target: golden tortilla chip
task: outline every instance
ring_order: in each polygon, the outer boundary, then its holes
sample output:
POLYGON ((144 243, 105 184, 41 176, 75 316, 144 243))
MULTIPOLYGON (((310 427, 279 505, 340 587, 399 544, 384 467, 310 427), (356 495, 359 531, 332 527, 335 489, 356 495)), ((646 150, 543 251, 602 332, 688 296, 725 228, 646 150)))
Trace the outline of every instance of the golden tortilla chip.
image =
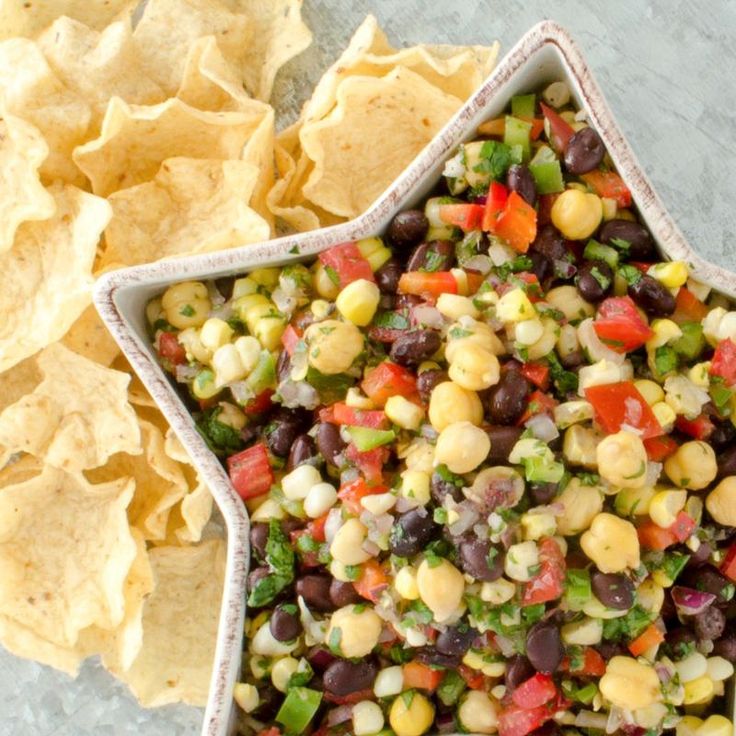
POLYGON ((110 217, 110 207, 106 201, 71 186, 54 184, 49 190, 56 202, 56 213, 45 221, 24 223, 18 228, 13 249, 0 255, 0 272, 3 276, 3 287, 0 292, 0 371, 4 371, 52 342, 61 338, 90 304, 92 280, 91 272, 99 237, 110 217))
POLYGON ((139 453, 141 449, 140 432, 135 414, 127 399, 128 376, 102 366, 74 353, 58 343, 50 346, 38 357, 38 365, 45 378, 32 392, 5 409, 0 416, 0 445, 13 452, 22 451, 43 459, 51 465, 71 472, 100 466, 112 455, 118 452, 139 453))
POLYGON ((224 579, 226 543, 216 538, 196 546, 182 547, 157 547, 149 551, 156 587, 143 605, 143 643, 140 653, 127 671, 111 666, 111 671, 128 685, 143 706, 152 707, 180 701, 201 707, 206 703, 214 659, 224 579))
POLYGON ((200 541, 205 528, 212 517, 214 502, 211 492, 205 483, 200 479, 196 487, 185 496, 180 505, 180 513, 183 524, 174 529, 175 536, 181 544, 195 543, 200 541))
POLYGON ((36 355, 22 361, 0 375, 0 412, 27 394, 32 392, 42 379, 42 375, 36 361, 36 355))
POLYGON ((460 99, 443 92, 412 71, 398 67, 384 77, 348 77, 338 87, 336 107, 325 119, 304 125, 300 134, 303 150, 316 165, 303 189, 304 193, 312 202, 335 214, 349 218, 356 216, 366 209, 401 172, 443 126, 462 104, 460 99))
POLYGON ((61 341, 63 345, 72 351, 102 365, 109 367, 115 358, 120 352, 120 348, 103 322, 94 306, 90 305, 74 323, 61 341))
POLYGON ((47 183, 60 179, 65 182, 84 186, 84 178, 71 159, 72 149, 84 140, 91 120, 91 109, 84 99, 64 84, 53 72, 37 44, 27 39, 12 39, 0 43, 0 102, 6 112, 23 119, 35 126, 44 138, 49 148, 49 154, 40 167, 41 179, 47 183))
POLYGON ((74 152, 74 160, 82 171, 90 178, 94 192, 103 196, 153 179, 163 161, 180 156, 199 159, 239 159, 245 145, 263 119, 262 110, 245 112, 205 112, 192 107, 175 98, 154 106, 130 106, 118 98, 113 98, 109 104, 99 137, 77 148, 74 152))
POLYGON ((259 170, 248 162, 181 158, 174 158, 163 162, 154 180, 113 193, 108 199, 113 209, 113 216, 105 232, 106 246, 102 262, 121 262, 131 265, 189 254, 206 252, 266 240, 270 237, 270 226, 248 205, 259 174, 259 170))
POLYGON ((119 625, 125 614, 124 583, 136 555, 136 546, 128 526, 126 508, 133 494, 134 482, 128 478, 96 486, 87 483, 83 477, 46 466, 39 475, 0 490, 0 594, 0 614, 22 623, 40 637, 58 646, 71 647, 76 643, 80 631, 93 625, 109 629, 119 625))

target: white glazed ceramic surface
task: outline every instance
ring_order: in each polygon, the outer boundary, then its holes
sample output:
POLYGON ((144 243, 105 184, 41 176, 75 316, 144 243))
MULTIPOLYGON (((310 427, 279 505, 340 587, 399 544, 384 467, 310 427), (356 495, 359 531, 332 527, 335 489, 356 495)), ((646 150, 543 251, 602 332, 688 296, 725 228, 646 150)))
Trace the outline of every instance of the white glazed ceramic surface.
POLYGON ((382 232, 395 213, 421 200, 433 188, 448 157, 458 144, 473 137, 478 124, 502 113, 513 95, 528 92, 559 78, 567 81, 577 102, 601 136, 621 176, 632 191, 634 201, 665 257, 689 261, 696 276, 717 290, 736 298, 736 276, 702 259, 690 247, 657 196, 618 127, 577 46, 560 26, 548 20, 532 28, 499 64, 489 78, 369 210, 351 222, 313 232, 279 238, 266 243, 116 271, 101 278, 95 289, 95 304, 115 338, 180 439, 209 486, 226 524, 228 536, 228 561, 214 668, 202 736, 225 736, 233 732, 235 716, 231 693, 239 672, 245 610, 245 584, 249 560, 248 521, 244 506, 232 487, 220 463, 201 439, 190 415, 160 367, 147 335, 144 312, 147 301, 172 283, 192 279, 210 279, 239 273, 264 265, 279 265, 308 259, 329 246, 382 232))

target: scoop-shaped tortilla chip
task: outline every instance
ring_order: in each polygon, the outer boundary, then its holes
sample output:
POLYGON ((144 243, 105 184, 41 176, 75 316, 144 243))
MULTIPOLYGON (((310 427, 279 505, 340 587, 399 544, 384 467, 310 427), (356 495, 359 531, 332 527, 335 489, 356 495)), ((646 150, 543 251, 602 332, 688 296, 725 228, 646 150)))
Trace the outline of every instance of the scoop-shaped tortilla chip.
POLYGON ((70 471, 98 467, 116 452, 140 453, 141 449, 139 428, 135 413, 127 400, 128 375, 104 367, 72 352, 57 342, 49 347, 38 357, 38 365, 45 378, 33 391, 5 409, 0 416, 0 445, 13 452, 22 451, 43 459, 51 465, 70 471))
POLYGON ((270 235, 269 225, 248 205, 260 171, 253 165, 244 161, 226 161, 184 158, 174 158, 163 162, 154 180, 113 193, 108 200, 113 207, 113 216, 105 233, 106 245, 102 262, 121 262, 131 265, 184 255, 234 247, 243 244, 267 240, 270 235))
POLYGON ((156 587, 145 603, 143 613, 143 643, 140 652, 127 672, 112 666, 111 671, 129 686, 143 706, 152 707, 180 701, 199 706, 206 704, 214 658, 224 578, 226 543, 218 538, 196 546, 182 547, 157 547, 149 551, 156 587))
POLYGON ((82 629, 94 625, 110 629, 120 624, 125 614, 124 583, 137 552, 128 524, 126 510, 134 491, 134 481, 125 478, 101 485, 91 485, 83 477, 46 466, 38 475, 0 489, 0 593, 0 614, 16 620, 47 641, 62 647, 73 647, 82 629))
POLYGON ((0 412, 33 390, 42 381, 42 374, 36 363, 36 355, 22 361, 9 370, 0 374, 0 412))
POLYGON ((92 268, 99 238, 110 217, 111 208, 106 201, 71 186, 58 184, 49 189, 56 202, 56 211, 52 217, 44 221, 23 223, 18 229, 13 247, 10 251, 0 254, 0 272, 3 276, 3 287, 0 292, 0 371, 4 371, 54 341, 60 339, 91 302, 92 268))
POLYGON ((348 77, 338 87, 336 107, 325 119, 302 126, 300 137, 303 150, 316 165, 304 188, 304 193, 312 202, 337 215, 353 217, 365 210, 401 172, 460 107, 461 100, 440 90, 412 71, 398 67, 384 77, 348 77))
POLYGON ((109 366, 120 352, 118 345, 103 322, 94 306, 90 305, 73 324, 62 340, 62 344, 74 352, 104 366, 109 366))
POLYGON ((94 192, 103 196, 153 179, 163 161, 179 156, 200 159, 239 159, 245 145, 263 119, 263 108, 246 112, 207 112, 196 109, 175 98, 154 106, 130 106, 117 97, 110 101, 99 136, 74 150, 74 160, 82 171, 90 178, 94 192))

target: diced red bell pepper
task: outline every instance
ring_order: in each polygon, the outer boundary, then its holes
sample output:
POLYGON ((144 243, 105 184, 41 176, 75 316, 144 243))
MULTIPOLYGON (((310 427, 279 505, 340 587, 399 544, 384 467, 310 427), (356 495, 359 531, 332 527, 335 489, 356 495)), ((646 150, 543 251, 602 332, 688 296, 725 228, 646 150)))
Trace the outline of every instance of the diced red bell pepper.
POLYGON ((341 486, 338 492, 338 498, 342 501, 343 505, 351 514, 358 515, 364 510, 361 504, 361 500, 367 496, 385 493, 388 489, 384 486, 380 485, 369 485, 363 478, 359 478, 341 486))
POLYGON ((390 583, 390 578, 385 568, 375 559, 371 559, 361 565, 360 573, 358 578, 353 584, 356 590, 360 596, 374 603, 377 603, 383 591, 387 589, 390 583))
POLYGON ((677 442, 671 437, 666 434, 661 436, 648 438, 643 441, 647 454, 648 459, 653 462, 661 462, 676 451, 679 446, 677 442))
POLYGON ((701 322, 708 312, 708 307, 689 290, 685 287, 681 287, 678 292, 676 298, 676 308, 671 318, 677 323, 680 324, 691 322, 701 322))
POLYGON ((527 407, 524 413, 517 423, 518 425, 522 425, 533 416, 543 413, 551 415, 554 409, 559 404, 551 395, 539 390, 535 390, 529 397, 527 407))
POLYGON ((453 274, 449 271, 443 272, 439 271, 433 272, 414 271, 404 273, 400 278, 398 288, 399 292, 435 299, 445 293, 458 294, 458 284, 453 274))
POLYGON ((522 365, 520 372, 524 377, 543 391, 548 390, 550 383, 550 371, 549 366, 542 363, 533 362, 529 362, 522 365))
POLYGON ((730 339, 726 339, 719 342, 712 358, 709 374, 723 378, 726 385, 733 386, 736 382, 736 344, 730 339))
POLYGON ((494 228, 494 233, 505 240, 517 251, 521 253, 526 253, 531 243, 535 240, 537 232, 537 214, 535 209, 515 191, 512 191, 507 200, 504 210, 497 219, 494 228))
POLYGON ((522 606, 532 605, 554 600, 560 598, 564 590, 564 584, 566 565, 564 556, 557 542, 550 538, 545 538, 539 542, 539 559, 540 571, 525 584, 522 599, 522 606))
POLYGON ((388 420, 384 411, 374 410, 362 410, 353 408, 342 402, 338 402, 320 411, 320 420, 324 422, 328 422, 340 425, 357 426, 374 429, 386 429, 388 426, 388 420))
POLYGON ((704 413, 691 420, 681 415, 676 418, 675 425, 678 430, 697 440, 707 440, 714 430, 715 426, 708 416, 704 413))
POLYGON ((290 357, 293 356, 295 350, 298 343, 301 338, 301 334, 293 325, 289 324, 282 335, 281 342, 284 348, 290 357))
POLYGON ((618 174, 612 171, 604 171, 596 170, 582 175, 581 177, 600 197, 614 199, 619 207, 623 208, 630 207, 632 200, 631 192, 622 179, 618 174))
POLYGON ((530 132, 530 136, 531 140, 537 140, 540 136, 543 131, 544 127, 544 118, 534 118, 522 117, 521 119, 525 120, 526 122, 530 122, 532 126, 530 132))
POLYGON ((176 334, 169 332, 160 332, 158 339, 158 349, 159 355, 162 360, 167 361, 174 366, 186 363, 186 353, 185 349, 178 341, 176 334))
POLYGON ((281 736, 281 730, 275 727, 271 727, 263 730, 258 733, 258 736, 281 736))
POLYGON ((466 232, 480 228, 483 219, 484 211, 484 206, 479 204, 446 204, 440 206, 438 211, 439 217, 444 223, 457 227, 466 232))
POLYGON ((252 399, 248 401, 246 405, 242 407, 245 414, 249 416, 256 416, 264 413, 270 410, 273 406, 272 397, 275 393, 274 389, 268 388, 257 395, 252 399))
POLYGON ((512 700, 515 705, 528 709, 544 705, 555 698, 557 691, 553 678, 548 674, 537 673, 516 687, 512 694, 512 700))
POLYGON ((525 736, 541 726, 554 715, 554 711, 545 705, 534 707, 536 708, 527 708, 516 705, 512 705, 501 712, 498 719, 498 730, 499 736, 525 736))
POLYGON ((408 689, 415 688, 432 692, 438 687, 444 676, 444 670, 434 669, 427 665, 417 660, 413 660, 403 665, 402 669, 403 679, 403 687, 408 689))
POLYGON ((678 542, 675 536, 669 529, 660 527, 652 521, 647 520, 637 527, 637 533, 639 541, 642 547, 657 551, 661 551, 678 542))
POLYGON ((338 280, 338 284, 341 289, 351 282, 362 279, 374 282, 375 280, 371 266, 367 259, 361 254, 355 242, 348 242, 333 247, 319 254, 319 261, 334 273, 338 280))
POLYGON ((368 483, 379 484, 383 482, 383 477, 382 470, 390 455, 389 449, 384 446, 376 448, 372 450, 362 452, 358 450, 354 444, 351 443, 346 446, 345 456, 363 475, 368 483))
POLYGON ((585 647, 582 656, 582 660, 579 666, 574 669, 571 668, 571 663, 568 658, 567 664, 563 669, 570 672, 570 674, 577 676, 602 676, 606 670, 606 665, 605 661, 598 651, 591 647, 585 647))
POLYGON ((274 481, 273 471, 269 463, 268 454, 265 444, 261 442, 227 458, 227 466, 230 479, 237 493, 245 500, 262 495, 269 490, 274 481))
POLYGON ((585 396, 594 408, 596 422, 609 434, 615 434, 625 425, 639 430, 642 439, 663 435, 663 430, 651 408, 632 381, 625 381, 616 383, 590 387, 585 389, 585 396))
POLYGON ((736 543, 733 543, 729 548, 724 558, 719 567, 720 572, 730 580, 736 583, 736 543))
POLYGON ((477 690, 481 690, 485 688, 485 679, 482 673, 463 664, 458 667, 458 672, 470 689, 477 690))
POLYGON ((664 633, 654 624, 650 624, 641 634, 628 644, 628 649, 634 657, 638 657, 652 647, 664 641, 664 633))
POLYGON ((540 103, 544 117, 548 120, 550 127, 550 140, 555 149, 559 152, 564 153, 571 138, 575 132, 571 125, 566 121, 554 110, 543 103, 540 103))
POLYGON ((684 511, 680 511, 677 516, 675 521, 667 530, 673 535, 677 542, 681 543, 688 539, 696 528, 696 521, 684 511))
POLYGON ((361 384, 364 393, 373 401, 376 406, 383 407, 390 396, 402 396, 409 399, 414 399, 417 394, 416 376, 405 368, 389 361, 385 361, 366 373, 361 384))
POLYGON ((599 307, 598 315, 592 324, 600 340, 615 352, 624 353, 634 350, 642 346, 654 333, 638 312, 634 303, 628 295, 621 297, 611 297, 604 300, 599 307))
POLYGON ((497 220, 500 215, 504 210, 509 196, 508 190, 504 185, 494 181, 490 185, 485 204, 485 208, 482 223, 482 230, 489 232, 494 232, 497 220))

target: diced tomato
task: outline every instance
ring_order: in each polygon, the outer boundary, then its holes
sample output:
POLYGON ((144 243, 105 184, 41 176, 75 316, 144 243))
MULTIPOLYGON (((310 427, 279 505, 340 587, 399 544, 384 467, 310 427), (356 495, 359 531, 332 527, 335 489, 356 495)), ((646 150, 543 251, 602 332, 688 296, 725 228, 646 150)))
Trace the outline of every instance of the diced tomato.
POLYGON ((292 356, 296 348, 297 344, 301 338, 301 334, 293 325, 289 324, 282 335, 281 342, 288 355, 292 356))
POLYGON ((553 410, 559 403, 551 396, 543 391, 535 390, 530 396, 525 412, 516 424, 522 425, 529 419, 537 414, 546 413, 551 415, 553 410))
POLYGON ((540 571, 524 584, 524 590, 522 598, 522 605, 525 606, 555 600, 563 594, 566 565, 565 558, 557 542, 550 538, 545 538, 539 542, 539 559, 540 571))
POLYGON ((458 294, 458 284, 453 274, 449 271, 445 272, 438 271, 434 272, 413 271, 403 273, 400 278, 398 288, 399 292, 435 299, 445 293, 458 294))
POLYGON ((530 136, 531 140, 537 140, 540 136, 543 131, 544 127, 544 118, 534 118, 522 117, 521 119, 525 120, 526 122, 530 122, 532 126, 530 132, 530 136))
POLYGON ((646 521, 637 527, 637 533, 641 546, 656 551, 661 551, 678 542, 675 536, 669 529, 660 527, 652 521, 646 521))
POLYGON ((369 281, 375 281, 372 269, 369 262, 360 252, 355 242, 348 242, 333 247, 319 254, 319 261, 336 275, 339 287, 343 288, 348 284, 359 279, 365 279, 369 281))
POLYGON ((544 705, 533 708, 527 708, 516 705, 512 705, 501 712, 498 719, 498 730, 499 736, 525 736, 541 726, 554 715, 554 711, 544 705))
POLYGON ((533 362, 529 362, 522 365, 520 372, 524 377, 543 391, 545 391, 549 388, 550 380, 550 370, 548 365, 541 363, 533 362))
POLYGON ((505 240, 517 251, 521 253, 526 253, 531 243, 535 240, 537 232, 537 211, 521 197, 516 191, 512 191, 509 196, 504 209, 495 222, 494 233, 505 240))
POLYGON ((375 700, 375 695, 372 688, 356 691, 343 696, 333 694, 325 688, 323 697, 326 702, 332 703, 338 705, 352 705, 365 700, 375 700))
POLYGON ((398 395, 412 400, 417 394, 416 378, 414 374, 405 368, 389 361, 384 361, 367 373, 361 383, 361 387, 365 394, 373 401, 376 406, 383 407, 390 396, 398 395))
POLYGON ((663 430, 651 408, 632 381, 625 381, 616 383, 590 387, 585 389, 585 395, 587 399, 593 406, 596 422, 609 434, 616 434, 623 425, 635 428, 640 431, 642 439, 663 435, 663 430))
POLYGON ((158 337, 158 352, 162 360, 167 361, 174 366, 186 363, 186 350, 178 341, 176 334, 169 332, 161 332, 158 337))
POLYGON ((458 667, 458 672, 464 680, 469 688, 475 690, 480 690, 485 688, 485 679, 482 673, 463 664, 458 667))
POLYGON ((390 578, 384 567, 375 559, 371 559, 360 566, 361 570, 358 578, 353 584, 359 595, 364 598, 374 603, 377 603, 383 591, 386 590, 390 583, 390 578))
POLYGON ((720 572, 730 580, 736 583, 736 542, 729 547, 724 558, 719 567, 720 572))
POLYGON ((689 538, 695 529, 696 525, 696 521, 684 511, 680 511, 677 516, 675 522, 669 527, 667 529, 679 543, 683 542, 689 538))
POLYGON ((647 454, 648 459, 653 462, 661 462, 676 451, 679 446, 677 442, 671 437, 666 434, 661 436, 648 438, 643 441, 647 454))
POLYGON ((619 207, 623 208, 630 207, 632 200, 631 192, 622 179, 618 174, 612 171, 605 171, 595 170, 580 176, 600 197, 614 199, 619 207))
POLYGON ((557 691, 553 678, 547 674, 537 673, 516 687, 512 694, 512 700, 515 705, 529 709, 544 705, 556 697, 557 691))
POLYGON ((592 647, 585 647, 582 656, 582 661, 580 661, 579 666, 574 669, 572 668, 570 659, 566 656, 561 667, 562 671, 567 671, 576 676, 600 676, 604 674, 606 670, 606 663, 602 656, 592 647))
POLYGON ((443 670, 434 669, 419 661, 413 660, 403 665, 402 669, 403 677, 403 688, 415 688, 430 691, 434 691, 439 685, 443 678, 444 674, 443 670))
POLYGON ((708 307, 689 290, 685 287, 681 287, 678 292, 676 298, 676 309, 671 319, 679 324, 690 322, 701 322, 708 312, 708 307))
POLYGON ((621 297, 611 297, 604 300, 599 307, 598 314, 593 324, 596 333, 603 343, 616 352, 626 353, 642 346, 654 333, 638 312, 634 303, 628 295, 621 297))
POLYGON ((237 493, 245 500, 267 493, 274 481, 273 471, 269 463, 268 454, 265 444, 261 442, 227 458, 227 466, 230 479, 237 493))
POLYGON ((325 526, 328 514, 323 515, 309 522, 306 526, 306 530, 311 537, 317 542, 322 543, 326 541, 325 532, 325 526))
POLYGON ((379 410, 362 410, 353 408, 342 402, 336 402, 336 403, 320 411, 320 421, 334 423, 340 425, 357 426, 375 429, 386 429, 388 426, 388 420, 384 412, 379 410))
POLYGON ((361 504, 361 499, 367 496, 384 493, 388 490, 385 486, 379 485, 368 485, 364 479, 359 478, 341 486, 338 492, 338 497, 342 502, 344 506, 351 514, 358 515, 364 510, 361 504))
POLYGON ((490 185, 485 204, 485 208, 482 223, 482 230, 489 232, 493 232, 498 218, 505 208, 509 194, 507 189, 504 185, 494 181, 490 185))
POLYGON ((452 225, 461 229, 466 232, 480 228, 483 218, 484 210, 484 206, 479 204, 448 204, 440 206, 438 211, 439 217, 444 223, 452 225))
POLYGON ((556 200, 560 195, 560 193, 553 193, 538 196, 537 218, 538 228, 551 223, 551 210, 556 200))
POLYGON ((719 342, 712 357, 709 372, 711 375, 718 376, 724 379, 726 385, 733 386, 736 382, 736 343, 730 339, 726 339, 719 342))
POLYGON ((271 727, 263 730, 258 733, 258 736, 281 736, 281 730, 275 727, 271 727))
POLYGON ((243 408, 244 413, 249 416, 256 416, 264 413, 270 410, 273 406, 272 397, 275 392, 270 388, 263 391, 249 401, 243 408))
POLYGON ((382 469, 384 465, 388 460, 390 453, 389 449, 385 446, 379 447, 369 451, 362 452, 358 450, 354 444, 350 443, 346 448, 345 453, 346 458, 362 473, 368 483, 377 484, 382 483, 383 479, 382 469))
POLYGON ((703 413, 694 419, 690 420, 680 414, 675 421, 676 428, 685 434, 698 440, 705 440, 711 435, 715 428, 715 426, 708 416, 703 413))
POLYGON ((628 644, 628 649, 634 657, 638 657, 652 647, 664 641, 664 633, 652 623, 641 634, 628 644))
POLYGON ((571 125, 565 121, 556 111, 541 102, 541 107, 544 117, 549 121, 550 129, 550 139, 555 149, 559 152, 564 153, 571 138, 575 132, 571 125))

